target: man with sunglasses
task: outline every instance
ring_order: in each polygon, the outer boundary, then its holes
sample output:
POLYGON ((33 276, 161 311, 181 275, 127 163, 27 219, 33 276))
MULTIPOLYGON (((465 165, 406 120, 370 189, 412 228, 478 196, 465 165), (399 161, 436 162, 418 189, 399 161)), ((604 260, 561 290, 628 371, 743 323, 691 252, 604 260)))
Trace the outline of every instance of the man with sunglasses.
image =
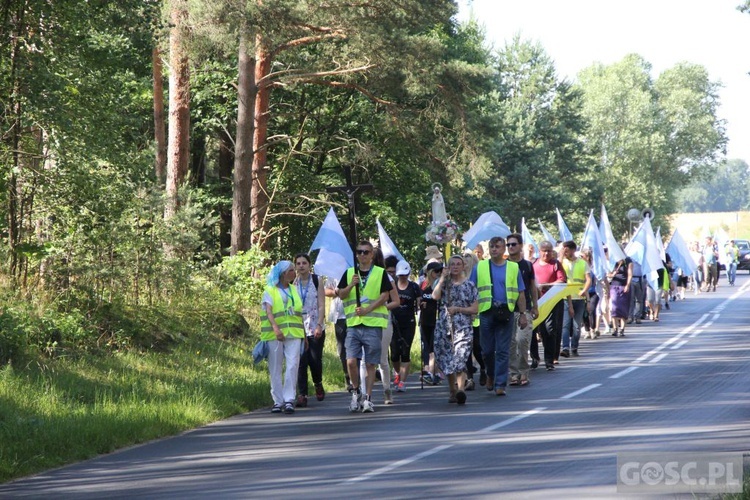
POLYGON ((372 390, 375 380, 375 367, 380 362, 381 352, 382 331, 387 325, 390 317, 385 305, 392 286, 382 267, 373 265, 373 246, 369 241, 363 240, 357 245, 356 256, 359 265, 348 269, 341 278, 336 292, 343 302, 347 326, 347 334, 345 342, 348 371, 352 386, 352 398, 349 408, 350 412, 374 412, 374 406, 371 400, 372 390), (367 377, 365 394, 361 390, 357 358, 362 357, 363 348, 367 377), (360 304, 357 303, 357 293, 355 286, 359 288, 360 304))
POLYGON ((497 396, 505 396, 509 370, 510 346, 514 328, 514 311, 519 314, 518 318, 520 328, 526 328, 528 323, 526 313, 525 286, 517 263, 506 260, 504 256, 506 245, 503 237, 492 237, 489 242, 490 260, 481 261, 473 269, 469 280, 475 284, 479 292, 478 307, 480 322, 480 343, 487 373, 487 390, 494 391, 497 396))

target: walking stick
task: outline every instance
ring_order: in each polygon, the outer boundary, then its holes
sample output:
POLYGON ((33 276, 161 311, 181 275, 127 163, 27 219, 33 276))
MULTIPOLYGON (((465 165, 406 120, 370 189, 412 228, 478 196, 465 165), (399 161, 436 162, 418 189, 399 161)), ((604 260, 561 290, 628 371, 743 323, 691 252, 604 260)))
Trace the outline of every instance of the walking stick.
POLYGON ((421 327, 422 319, 421 314, 422 316, 422 311, 420 311, 419 325, 420 327, 420 361, 421 365, 420 376, 420 387, 422 391, 424 388, 424 342, 423 331, 421 327))

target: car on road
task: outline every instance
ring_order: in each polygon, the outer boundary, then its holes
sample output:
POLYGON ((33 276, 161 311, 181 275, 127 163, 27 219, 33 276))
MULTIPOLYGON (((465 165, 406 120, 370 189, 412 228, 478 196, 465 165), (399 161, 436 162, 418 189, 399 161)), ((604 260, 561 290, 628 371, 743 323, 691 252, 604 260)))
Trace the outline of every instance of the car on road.
POLYGON ((746 270, 750 273, 750 240, 740 239, 735 239, 735 244, 738 248, 739 252, 739 257, 738 270, 746 270))

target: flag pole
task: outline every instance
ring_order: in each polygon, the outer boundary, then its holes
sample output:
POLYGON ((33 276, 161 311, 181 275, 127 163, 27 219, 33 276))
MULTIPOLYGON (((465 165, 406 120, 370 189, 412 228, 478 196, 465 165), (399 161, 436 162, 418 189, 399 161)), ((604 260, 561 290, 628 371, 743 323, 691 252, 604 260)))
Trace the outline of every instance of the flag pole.
MULTIPOLYGON (((351 246, 354 259, 354 269, 355 273, 359 274, 359 267, 356 253, 356 249, 358 241, 356 231, 355 194, 361 190, 369 190, 373 189, 373 184, 361 184, 357 185, 352 182, 352 174, 350 164, 344 167, 344 175, 346 183, 344 186, 337 186, 325 188, 327 192, 343 192, 347 197, 348 203, 351 246)), ((356 301, 357 307, 361 307, 360 286, 356 286, 356 301)))

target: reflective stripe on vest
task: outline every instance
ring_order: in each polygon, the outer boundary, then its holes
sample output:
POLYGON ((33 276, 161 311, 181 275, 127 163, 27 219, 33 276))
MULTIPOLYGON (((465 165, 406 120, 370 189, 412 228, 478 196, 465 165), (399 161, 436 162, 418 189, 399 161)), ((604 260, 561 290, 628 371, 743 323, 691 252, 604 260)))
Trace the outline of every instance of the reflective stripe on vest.
MULTIPOLYGON (((480 313, 489 309, 492 304, 492 283, 490 277, 490 260, 479 261, 477 268, 477 288, 479 293, 478 306, 479 304, 478 312, 480 313)), ((519 296, 518 283, 518 264, 511 261, 506 261, 505 285, 506 293, 506 300, 509 308, 512 312, 519 296)))
MULTIPOLYGON (((384 328, 388 327, 389 314, 384 304, 379 305, 376 309, 364 316, 358 316, 355 314, 356 310, 356 292, 353 287, 348 296, 342 298, 348 328, 359 325, 384 328)), ((364 287, 361 291, 361 298, 371 302, 375 302, 380 298, 382 281, 384 279, 384 269, 378 266, 373 266, 370 271, 364 287)), ((354 273, 354 268, 349 268, 347 272, 347 283, 351 283, 354 273)))
MULTIPOLYGON (((289 314, 289 307, 285 308, 283 299, 279 287, 266 287, 266 292, 271 296, 273 304, 271 312, 277 325, 285 337, 300 338, 304 338, 304 329, 302 315, 302 301, 294 286, 289 286, 290 297, 293 302, 293 312, 289 314)), ((276 340, 275 332, 264 310, 261 316, 261 340, 276 340)))

